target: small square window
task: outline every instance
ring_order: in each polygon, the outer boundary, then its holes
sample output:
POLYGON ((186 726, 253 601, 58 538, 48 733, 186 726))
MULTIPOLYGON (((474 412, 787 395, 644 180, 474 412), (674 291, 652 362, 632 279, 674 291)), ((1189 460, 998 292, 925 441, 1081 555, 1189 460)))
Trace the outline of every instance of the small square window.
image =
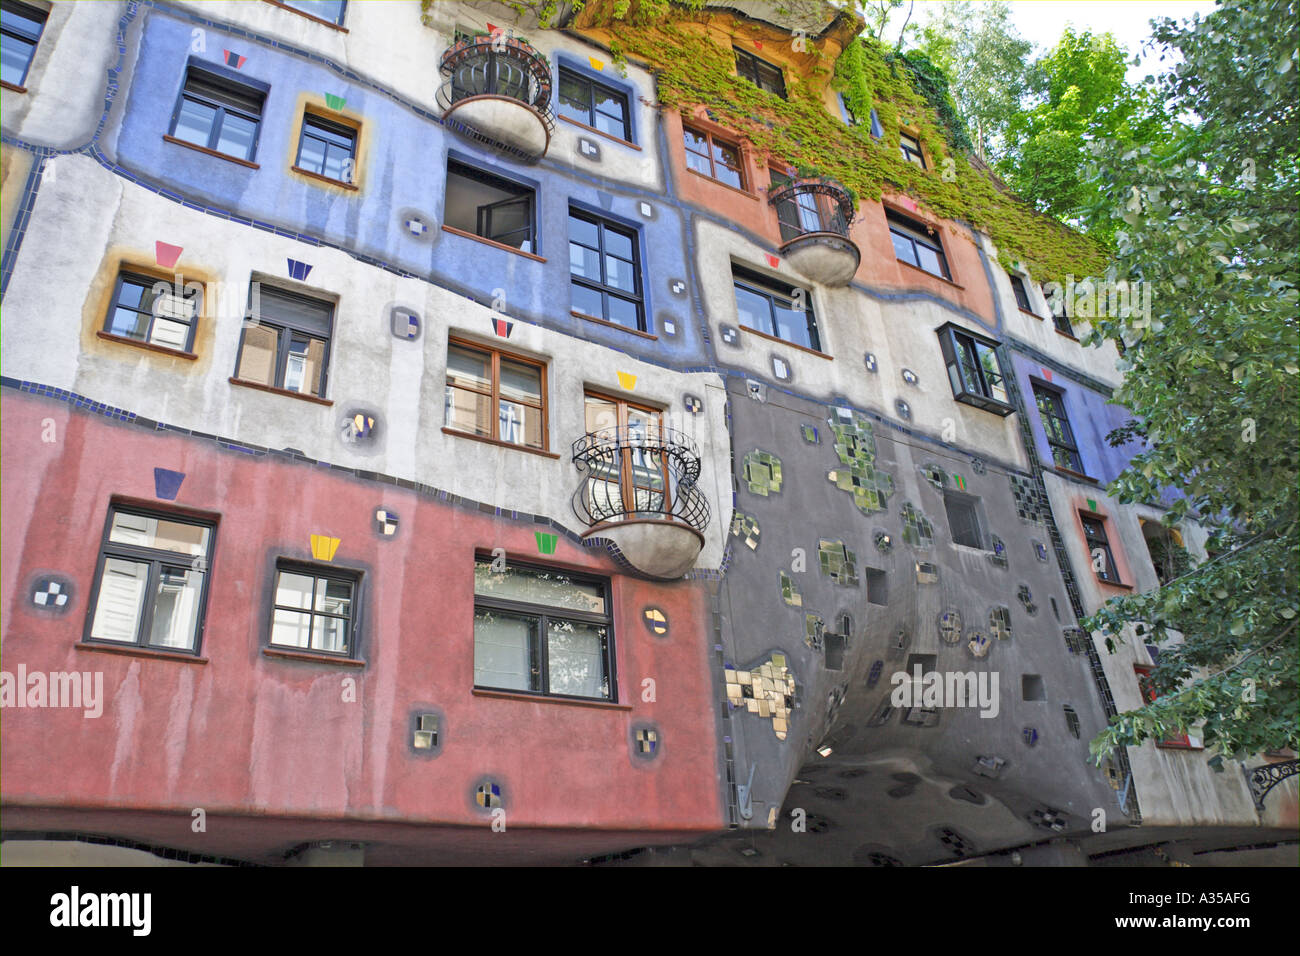
POLYGON ((5 0, 0 6, 0 80, 15 87, 22 87, 26 80, 47 16, 46 12, 22 3, 5 0))
POLYGON ((811 303, 811 296, 807 290, 788 286, 733 264, 733 282, 740 326, 814 351, 821 352, 821 343, 811 303))
POLYGON ((1011 275, 1010 280, 1012 287, 1018 306, 1021 310, 1031 314, 1035 314, 1029 298, 1025 281, 1019 276, 1015 275, 1011 275))
POLYGON ((740 190, 747 190, 741 153, 738 146, 716 138, 710 133, 683 125, 685 156, 687 168, 740 190))
POLYGON ((295 169, 343 183, 353 184, 355 179, 357 130, 308 113, 303 118, 295 169))
POLYGON ((547 429, 545 415, 545 369, 543 364, 521 357, 453 339, 449 341, 445 390, 445 421, 448 429, 497 441, 543 450, 547 449, 547 429))
POLYGON ((953 492, 945 492, 944 501, 951 532, 954 543, 968 547, 983 549, 984 545, 976 503, 976 499, 953 492))
POLYGON ((123 270, 118 276, 111 305, 104 326, 104 332, 153 345, 188 352, 192 349, 197 318, 201 302, 201 292, 192 284, 179 290, 170 282, 123 270))
POLYGON ((173 115, 170 134, 173 138, 241 160, 252 161, 255 154, 265 96, 264 92, 232 81, 192 65, 187 72, 185 84, 173 115))
POLYGON ((903 159, 924 169, 927 168, 920 142, 916 137, 900 132, 900 151, 903 159))
POLYGON ((628 98, 626 94, 588 78, 574 71, 561 67, 558 72, 558 114, 621 140, 631 141, 628 98))
POLYGON ((533 189, 459 162, 448 161, 443 222, 449 227, 532 254, 536 254, 535 193, 533 189))
POLYGON ((787 94, 782 71, 780 67, 760 59, 750 52, 733 47, 735 53, 737 73, 761 89, 785 99, 787 94))
POLYGON ((250 317, 242 332, 236 378, 248 382, 321 397, 325 395, 330 340, 332 332, 333 308, 332 304, 254 282, 250 317))
POLYGON ((939 329, 941 348, 954 397, 959 401, 1002 416, 1009 415, 1014 409, 1011 405, 1001 364, 996 352, 997 343, 948 324, 939 329))
POLYGON ((1106 533, 1104 520, 1100 517, 1080 512, 1079 516, 1089 552, 1089 559, 1098 579, 1109 583, 1118 584, 1120 581, 1113 553, 1106 533))
POLYGON ((338 569, 280 561, 277 566, 269 639, 270 645, 344 657, 356 657, 356 632, 359 574, 338 569))
POLYGON ((166 513, 112 506, 100 554, 88 623, 87 640, 137 645, 150 648, 197 653, 203 625, 214 531, 212 524, 166 513))
POLYGON ((951 282, 951 275, 941 240, 934 228, 906 217, 888 208, 886 214, 896 259, 951 282))
POLYGON ((1032 674, 1023 674, 1022 679, 1022 701, 1045 701, 1047 697, 1044 681, 1040 675, 1032 674))

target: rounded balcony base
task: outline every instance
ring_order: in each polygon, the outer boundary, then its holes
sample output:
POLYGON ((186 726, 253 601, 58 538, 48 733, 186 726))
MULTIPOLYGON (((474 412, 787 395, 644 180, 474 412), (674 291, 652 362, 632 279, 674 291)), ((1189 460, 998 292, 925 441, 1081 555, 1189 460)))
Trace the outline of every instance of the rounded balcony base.
POLYGON ((456 122, 472 130, 481 137, 527 155, 535 160, 544 156, 548 150, 551 134, 546 118, 535 109, 516 99, 497 95, 477 95, 463 98, 453 103, 444 113, 444 119, 456 122))
POLYGON ((811 281, 828 286, 843 286, 851 281, 860 264, 860 252, 855 243, 841 235, 827 232, 814 232, 799 236, 781 246, 780 253, 794 269, 811 281))
POLYGON ((662 580, 678 579, 691 570, 704 544, 704 537, 692 527, 679 521, 630 518, 625 520, 605 522, 595 526, 583 534, 583 541, 589 543, 596 539, 607 541, 616 547, 624 561, 644 576, 662 580))

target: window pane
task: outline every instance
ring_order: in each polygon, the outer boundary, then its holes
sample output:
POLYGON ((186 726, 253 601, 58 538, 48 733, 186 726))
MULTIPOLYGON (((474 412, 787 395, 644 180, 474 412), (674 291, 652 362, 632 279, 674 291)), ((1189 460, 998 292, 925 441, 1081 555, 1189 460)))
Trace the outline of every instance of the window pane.
POLYGON ((119 307, 114 312, 107 331, 114 334, 137 339, 143 341, 147 337, 150 318, 149 314, 119 307))
POLYGON ((285 0, 286 4, 321 19, 338 24, 342 22, 342 17, 345 0, 285 0))
POLYGON ((475 613, 475 685, 486 687, 538 691, 540 675, 536 666, 537 622, 534 618, 495 610, 478 608, 475 613))
POLYGON ((559 110, 561 114, 584 123, 589 123, 590 107, 590 88, 586 83, 570 74, 561 72, 559 88, 559 110))
POLYGON ((452 345, 448 348, 447 384, 486 390, 491 390, 491 357, 487 354, 452 345))
POLYGON ((274 613, 270 643, 276 645, 304 648, 310 647, 311 614, 305 612, 299 612, 276 609, 274 613))
POLYGON ((919 265, 913 241, 896 233, 891 231, 891 237, 896 257, 899 260, 914 265, 919 265))
POLYGON ((932 249, 917 242, 916 251, 920 267, 926 271, 938 276, 946 276, 946 267, 942 261, 942 257, 932 249))
POLYGON ((119 511, 114 514, 109 536, 110 542, 167 551, 193 557, 206 555, 210 529, 205 526, 134 514, 119 511))
POLYGON ((482 436, 491 436, 491 421, 490 417, 491 397, 477 392, 473 392, 447 385, 445 399, 446 427, 482 436))
POLYGON ((131 643, 136 641, 150 568, 149 564, 109 557, 105 559, 91 634, 92 638, 131 643))
POLYGON ((548 672, 550 693, 597 698, 609 698, 609 684, 604 662, 604 640, 607 632, 603 626, 567 621, 548 621, 548 672))
POLYGON ((634 329, 641 329, 641 323, 639 309, 637 303, 626 300, 612 294, 606 297, 609 308, 608 320, 617 324, 634 329))
POLYGON ((768 299, 740 285, 735 285, 739 322, 743 326, 772 335, 771 307, 768 299))
POLYGON ((618 112, 610 113, 598 111, 595 115, 595 127, 604 133, 624 140, 628 139, 627 127, 620 108, 618 112))
POLYGON ((327 177, 341 182, 350 180, 350 168, 351 151, 340 146, 331 144, 327 150, 324 173, 327 177))
POLYGON ((1002 402, 1008 402, 1008 395, 1003 383, 1001 371, 994 350, 983 343, 975 343, 985 375, 985 379, 989 386, 990 397, 1002 402))
POLYGON ((569 235, 571 242, 576 242, 594 248, 599 248, 599 229, 597 225, 581 218, 571 216, 569 222, 569 235))
POLYGON ((687 167, 706 176, 712 176, 712 167, 707 156, 702 156, 688 150, 686 154, 687 167))
POLYGON ((311 610, 313 592, 316 579, 311 575, 282 571, 277 573, 277 587, 274 602, 277 606, 307 610, 311 610))
POLYGON ((606 270, 606 284, 614 288, 629 292, 636 292, 636 283, 634 267, 631 262, 607 254, 605 258, 606 270))
POLYGON ((320 140, 304 135, 302 139, 298 165, 305 170, 321 174, 325 164, 325 144, 320 140))
POLYGON ((224 118, 216 147, 217 151, 243 159, 251 159, 253 151, 253 142, 257 126, 255 122, 227 112, 224 118))
POLYGON ((182 323, 160 318, 155 320, 149 341, 153 344, 180 350, 184 350, 188 346, 189 325, 182 323))
POLYGON ((344 654, 348 653, 348 623, 347 619, 317 615, 314 619, 311 648, 315 650, 344 654))
POLYGON ((154 597, 154 606, 149 645, 192 650, 196 643, 199 605, 204 575, 195 569, 163 566, 154 597))
POLYGON ((739 189, 743 189, 743 181, 740 173, 738 169, 733 169, 719 163, 714 166, 714 177, 719 181, 727 184, 739 189))
POLYGON ((784 340, 811 348, 816 348, 809 335, 809 327, 808 316, 805 312, 787 308, 778 303, 775 307, 775 312, 777 328, 777 335, 784 340))
POLYGON ((273 386, 275 382, 276 359, 279 336, 278 330, 263 325, 246 327, 237 373, 237 377, 245 380, 273 386))
POLYGON ((500 391, 501 396, 541 404, 541 368, 503 358, 500 363, 501 382, 500 391))
POLYGON ((536 448, 542 448, 541 410, 536 408, 502 399, 499 406, 498 427, 500 440, 536 448))
POLYGON ((600 257, 597 251, 570 241, 569 251, 571 274, 590 279, 597 282, 601 281, 600 266, 600 257))
POLYGON ((316 595, 316 610, 339 616, 351 616, 353 586, 350 582, 319 578, 317 582, 316 595))
POLYGON ((29 15, 26 11, 20 8, 10 6, 6 4, 0 14, 0 25, 7 29, 33 37, 38 37, 42 31, 44 19, 29 15))
POLYGON ((631 238, 623 234, 610 229, 605 229, 605 252, 609 255, 615 256, 627 260, 634 260, 633 243, 631 238))
MULTIPOLYGON (((683 128, 685 149, 690 153, 702 154, 707 157, 708 153, 708 142, 705 136, 688 128, 683 128)), ((688 163, 690 158, 688 155, 688 163)))
POLYGON ((608 428, 617 427, 619 423, 618 406, 615 402, 593 396, 585 396, 585 425, 587 432, 592 433, 608 428))
POLYGON ((599 318, 603 318, 603 299, 601 293, 577 283, 573 283, 571 305, 573 311, 599 318))
POLYGON ((324 346, 323 341, 295 335, 291 337, 289 352, 286 365, 284 389, 317 395, 321 395, 321 377, 323 372, 324 346))
POLYGON ((556 571, 509 566, 502 572, 492 571, 490 562, 479 560, 475 566, 475 594, 551 607, 605 614, 604 587, 598 584, 574 581, 569 575, 556 571))
POLYGON ((217 110, 213 107, 187 98, 183 101, 173 136, 178 139, 206 147, 209 141, 213 123, 217 110))

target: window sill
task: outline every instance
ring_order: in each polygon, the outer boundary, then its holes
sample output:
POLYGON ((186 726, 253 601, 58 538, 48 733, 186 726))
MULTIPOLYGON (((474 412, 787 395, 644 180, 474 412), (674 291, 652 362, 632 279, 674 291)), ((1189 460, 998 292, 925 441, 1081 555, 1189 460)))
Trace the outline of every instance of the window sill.
POLYGON ((252 169, 260 169, 260 164, 221 153, 215 150, 179 139, 173 136, 164 134, 163 138, 165 142, 191 149, 210 156, 214 157, 252 169))
POLYGON ((1078 343, 1079 339, 1074 334, 1063 331, 1059 328, 1054 328, 1057 334, 1074 342, 1078 343))
POLYGON ((742 331, 760 338, 819 357, 823 359, 833 361, 833 356, 780 338, 748 327, 740 325, 742 331))
POLYGON ((1201 751, 1205 749, 1203 745, 1199 746, 1188 743, 1186 744, 1178 742, 1169 742, 1161 741, 1156 743, 1157 749, 1191 751, 1201 751))
POLYGON ((632 142, 613 135, 600 130, 581 122, 562 115, 558 115, 558 119, 571 124, 584 130, 593 133, 620 145, 640 151, 642 148, 638 145, 632 142))
POLYGON ((558 460, 561 455, 543 449, 539 449, 461 431, 444 426, 441 430, 445 434, 468 439, 500 447, 529 453, 558 460))
POLYGON ((180 358, 192 361, 198 358, 196 353, 158 345, 99 330, 96 334, 98 338, 108 341, 127 345, 173 357, 180 358))
POLYGON ((1021 308, 1020 307, 1019 311, 1036 319, 1040 321, 1044 321, 1044 317, 1032 311, 1021 308))
POLYGON ((270 4, 342 33, 349 33, 348 29, 336 23, 320 18, 301 10, 297 9, 277 0, 265 0, 270 4))
POLYGON ((464 230, 443 224, 441 227, 442 231, 465 238, 536 261, 545 263, 548 259, 488 238, 482 237, 464 230))
POLYGON ((735 187, 690 168, 686 166, 686 172, 699 178, 707 182, 754 200, 760 200, 759 196, 747 190, 735 187))
POLYGON ((186 653, 159 650, 138 645, 114 645, 90 641, 81 641, 74 645, 76 649, 81 650, 176 661, 180 663, 199 664, 208 664, 208 658, 186 653))
POLYGON ((1099 479, 1094 478, 1082 473, 1057 465, 1053 466, 1053 470, 1060 474, 1096 485, 1100 485, 1099 479))
POLYGON ((1129 592, 1134 591, 1134 586, 1126 583, 1108 581, 1099 577, 1096 577, 1097 582, 1102 586, 1114 588, 1118 590, 1129 592))
POLYGON ((472 691, 472 696, 535 703, 569 705, 599 709, 630 712, 633 708, 630 704, 622 704, 605 701, 589 700, 533 694, 525 692, 496 690, 475 687, 472 691))
POLYGON ((290 167, 291 171, 328 185, 355 192, 359 191, 359 187, 354 184, 338 180, 332 178, 294 165, 290 167))
POLYGON ((965 287, 946 277, 932 273, 899 259, 896 259, 897 264, 920 274, 939 281, 951 286, 956 289, 963 290, 965 287))
POLYGON ((325 406, 331 406, 335 403, 331 400, 312 395, 241 379, 232 376, 228 380, 231 384, 306 401, 325 406))
POLYGON ((28 91, 26 87, 17 85, 4 81, 0 81, 0 87, 18 93, 27 93, 28 91))
POLYGON ((603 319, 587 315, 583 313, 571 310, 570 314, 576 317, 604 326, 622 331, 645 338, 657 341, 658 337, 657 335, 629 327, 603 319))
POLYGON ((265 657, 314 663, 330 664, 339 666, 361 668, 367 664, 364 660, 301 650, 275 647, 264 647, 261 652, 265 657))

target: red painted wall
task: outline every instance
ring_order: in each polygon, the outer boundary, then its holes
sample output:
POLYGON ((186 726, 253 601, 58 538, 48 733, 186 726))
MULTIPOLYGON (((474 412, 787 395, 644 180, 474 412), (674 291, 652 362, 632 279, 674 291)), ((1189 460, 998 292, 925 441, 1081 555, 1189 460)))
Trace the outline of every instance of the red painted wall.
POLYGON ((75 413, 64 403, 5 390, 0 434, 3 456, 3 670, 103 672, 104 715, 86 719, 80 710, 5 708, 2 729, 4 798, 7 805, 141 808, 306 816, 483 825, 491 818, 473 805, 473 786, 486 775, 502 785, 509 826, 705 830, 723 828, 711 684, 707 661, 709 609, 705 588, 691 583, 658 584, 619 574, 607 557, 561 538, 554 557, 538 558, 533 526, 442 504, 412 492, 307 465, 223 450, 212 442, 75 413), (473 563, 475 550, 496 547, 517 557, 589 570, 612 578, 618 699, 627 709, 485 697, 473 695, 473 563), (154 466, 186 473, 175 504, 219 513, 201 655, 208 664, 187 663, 79 649, 107 509, 112 495, 155 501, 154 466), (313 532, 341 538, 334 564, 366 570, 364 668, 266 658, 262 653, 275 557, 309 558, 313 532), (411 755, 412 713, 422 703, 443 711, 442 753, 432 758, 411 755), (36 609, 28 598, 32 580, 44 571, 71 577, 75 595, 63 614, 36 609), (650 763, 633 760, 628 742, 632 722, 653 722, 660 730, 660 755, 650 763), (669 637, 654 637, 643 626, 641 612, 649 603, 664 609, 670 621, 669 637), (380 505, 399 514, 398 536, 384 540, 371 527, 380 505), (655 679, 657 702, 642 702, 641 680, 655 679), (356 678, 357 703, 343 702, 343 679, 356 678), (52 420, 56 441, 40 440, 52 420))

